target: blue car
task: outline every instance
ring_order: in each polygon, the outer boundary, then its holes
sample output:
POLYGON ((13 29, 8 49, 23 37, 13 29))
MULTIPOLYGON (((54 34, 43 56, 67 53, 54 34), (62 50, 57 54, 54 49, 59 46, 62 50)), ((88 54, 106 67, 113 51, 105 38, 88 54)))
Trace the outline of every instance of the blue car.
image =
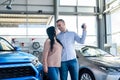
POLYGON ((38 58, 33 55, 29 53, 27 53, 20 51, 20 48, 16 47, 14 47, 5 39, 1 37, 0 38, 0 80, 42 80, 41 77, 42 65, 39 61, 38 58))

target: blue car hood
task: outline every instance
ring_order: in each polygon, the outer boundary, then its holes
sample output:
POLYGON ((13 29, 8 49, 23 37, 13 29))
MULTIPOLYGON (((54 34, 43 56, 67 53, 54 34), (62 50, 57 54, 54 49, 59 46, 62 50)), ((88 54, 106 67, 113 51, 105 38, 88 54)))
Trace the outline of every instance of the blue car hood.
POLYGON ((23 62, 31 62, 31 60, 32 60, 36 57, 32 55, 24 52, 16 51, 9 51, 7 52, 0 52, 0 63, 10 63, 23 62))

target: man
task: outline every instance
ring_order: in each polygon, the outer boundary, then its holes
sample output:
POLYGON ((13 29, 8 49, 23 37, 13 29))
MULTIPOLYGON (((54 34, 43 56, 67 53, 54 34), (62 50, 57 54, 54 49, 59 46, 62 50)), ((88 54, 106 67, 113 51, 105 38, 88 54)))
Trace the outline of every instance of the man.
POLYGON ((76 51, 75 53, 74 45, 75 41, 82 44, 84 43, 86 35, 86 25, 83 25, 85 26, 81 28, 83 29, 82 37, 79 37, 75 32, 69 31, 66 29, 65 21, 62 19, 58 19, 56 23, 57 23, 57 28, 61 31, 57 36, 57 37, 61 42, 63 46, 61 63, 60 72, 60 76, 61 80, 67 80, 68 75, 68 71, 69 71, 71 76, 71 80, 78 80, 78 64, 76 56, 76 51))

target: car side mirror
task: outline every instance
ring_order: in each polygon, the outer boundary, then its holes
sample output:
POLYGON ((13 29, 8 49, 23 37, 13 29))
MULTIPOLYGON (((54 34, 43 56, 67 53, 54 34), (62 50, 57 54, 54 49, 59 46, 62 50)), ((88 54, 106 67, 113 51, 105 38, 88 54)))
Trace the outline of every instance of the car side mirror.
POLYGON ((20 51, 23 50, 19 47, 14 47, 15 51, 20 51))

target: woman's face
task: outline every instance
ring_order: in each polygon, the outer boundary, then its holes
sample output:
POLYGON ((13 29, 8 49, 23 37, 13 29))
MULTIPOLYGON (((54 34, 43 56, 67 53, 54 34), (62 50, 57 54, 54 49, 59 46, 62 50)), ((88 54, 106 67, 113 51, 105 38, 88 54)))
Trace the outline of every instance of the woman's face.
POLYGON ((60 32, 58 28, 56 27, 55 29, 56 35, 60 32))

